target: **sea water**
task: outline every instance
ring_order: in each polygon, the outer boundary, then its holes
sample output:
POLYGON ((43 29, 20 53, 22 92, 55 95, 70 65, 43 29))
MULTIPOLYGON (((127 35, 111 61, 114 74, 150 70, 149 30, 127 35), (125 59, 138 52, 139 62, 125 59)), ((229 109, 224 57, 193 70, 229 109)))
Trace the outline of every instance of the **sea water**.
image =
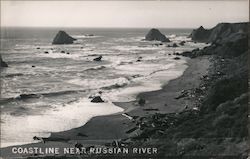
POLYGON ((106 28, 1 28, 1 54, 3 59, 8 63, 9 67, 1 70, 1 99, 0 103, 1 109, 1 147, 24 144, 33 142, 33 136, 48 137, 51 132, 56 132, 63 131, 82 126, 90 119, 95 116, 113 114, 124 110, 111 102, 126 102, 135 100, 138 93, 149 91, 158 90, 170 80, 181 76, 186 68, 186 58, 183 57, 179 60, 174 60, 175 55, 172 53, 187 51, 204 46, 204 44, 198 43, 193 43, 188 36, 192 30, 188 29, 159 29, 172 41, 169 43, 162 43, 164 45, 154 45, 162 42, 143 40, 149 29, 128 29, 106 28), (65 30, 68 34, 77 39, 74 44, 64 45, 51 45, 53 38, 59 30, 65 30), (91 103, 89 97, 100 93, 105 103, 91 103), (174 48, 168 46, 182 41, 186 41, 185 45, 174 48), (102 61, 94 61, 92 60, 100 55, 103 55, 102 61), (26 95, 25 99, 19 97, 21 95, 26 95), (88 34, 93 34, 93 36, 88 36, 88 34))

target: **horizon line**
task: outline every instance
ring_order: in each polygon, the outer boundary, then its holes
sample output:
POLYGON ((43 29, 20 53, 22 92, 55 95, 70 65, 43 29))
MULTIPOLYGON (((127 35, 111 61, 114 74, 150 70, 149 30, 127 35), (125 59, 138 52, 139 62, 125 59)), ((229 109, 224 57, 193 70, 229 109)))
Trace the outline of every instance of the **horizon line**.
MULTIPOLYGON (((113 29, 120 28, 124 28, 139 29, 150 28, 154 28, 171 29, 193 29, 198 27, 203 26, 202 24, 196 27, 162 27, 164 26, 156 27, 147 27, 149 26, 145 27, 135 27, 137 26, 131 27, 114 26, 99 26, 101 27, 97 26, 2 26, 0 25, 1 28, 97 28, 95 29, 102 28, 111 28, 109 29, 115 28, 113 29)), ((249 23, 249 21, 241 21, 237 22, 219 22, 213 26, 213 27, 217 25, 217 24, 226 23, 232 23, 230 24, 239 23, 249 23)), ((206 28, 213 28, 211 27, 203 27, 206 28)))
POLYGON ((122 28, 120 29, 125 28, 138 29, 151 28, 155 28, 170 29, 178 29, 176 28, 185 29, 191 29, 194 27, 135 27, 137 26, 133 27, 121 27, 117 26, 117 27, 112 26, 108 27, 104 26, 103 27, 91 26, 1 26, 1 28, 97 28, 95 29, 101 28, 105 28, 110 29, 108 28, 113 29, 111 28, 117 29, 122 28))

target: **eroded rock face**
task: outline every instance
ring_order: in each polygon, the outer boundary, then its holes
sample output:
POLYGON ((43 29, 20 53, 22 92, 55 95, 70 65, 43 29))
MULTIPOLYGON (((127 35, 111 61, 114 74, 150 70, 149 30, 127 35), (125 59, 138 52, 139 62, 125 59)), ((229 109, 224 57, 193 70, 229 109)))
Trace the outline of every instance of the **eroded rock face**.
MULTIPOLYGON (((217 25, 212 29, 206 31, 209 31, 208 37, 204 37, 201 39, 208 41, 208 42, 212 42, 210 46, 205 47, 201 50, 196 50, 184 52, 181 54, 188 57, 193 58, 204 55, 219 55, 228 58, 236 57, 240 56, 248 51, 248 36, 247 27, 250 23, 236 23, 232 24, 226 23, 222 23, 217 25)), ((194 32, 190 35, 195 36, 194 33, 198 35, 198 32, 194 32)), ((197 35, 196 37, 192 37, 192 38, 197 40, 197 35)), ((200 30, 202 29, 197 29, 200 30)))
POLYGON ((202 26, 197 29, 193 30, 190 36, 191 37, 193 41, 200 42, 212 42, 226 38, 235 33, 245 33, 247 32, 249 23, 245 22, 247 23, 220 23, 211 29, 204 29, 202 26))
POLYGON ((158 29, 154 29, 154 28, 150 30, 147 34, 145 38, 145 40, 152 41, 154 40, 164 42, 169 42, 171 41, 167 38, 166 37, 165 35, 161 33, 158 29))
POLYGON ((195 49, 190 52, 190 51, 183 52, 182 55, 185 56, 192 58, 194 58, 198 56, 207 55, 218 55, 226 57, 235 57, 239 56, 243 53, 247 52, 248 48, 248 38, 246 33, 234 33, 232 34, 226 38, 222 39, 219 39, 215 41, 209 46, 205 47, 201 50, 199 50, 195 49))
POLYGON ((71 44, 77 39, 75 39, 67 34, 65 31, 59 31, 53 40, 52 44, 71 44))
POLYGON ((8 67, 8 64, 5 62, 3 60, 1 56, 1 53, 0 56, 0 68, 3 67, 8 67))
POLYGON ((209 30, 204 29, 203 25, 202 27, 201 25, 199 28, 192 31, 191 36, 192 40, 194 41, 203 42, 207 42, 207 40, 211 31, 209 30))

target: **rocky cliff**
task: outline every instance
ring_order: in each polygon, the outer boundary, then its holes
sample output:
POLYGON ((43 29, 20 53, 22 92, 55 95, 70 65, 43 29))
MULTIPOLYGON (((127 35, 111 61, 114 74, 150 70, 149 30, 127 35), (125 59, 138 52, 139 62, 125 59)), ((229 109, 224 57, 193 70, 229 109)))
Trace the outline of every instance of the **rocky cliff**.
POLYGON ((191 37, 193 41, 202 42, 212 42, 226 38, 231 35, 235 33, 243 33, 247 32, 249 23, 245 22, 243 23, 220 23, 211 29, 206 29, 202 27, 202 26, 197 29, 193 30, 190 36, 191 37))

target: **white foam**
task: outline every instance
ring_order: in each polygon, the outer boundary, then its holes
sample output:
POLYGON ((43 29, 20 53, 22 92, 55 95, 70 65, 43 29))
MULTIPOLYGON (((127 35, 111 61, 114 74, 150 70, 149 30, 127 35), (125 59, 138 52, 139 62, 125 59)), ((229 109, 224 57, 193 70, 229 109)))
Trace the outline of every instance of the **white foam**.
POLYGON ((89 89, 98 89, 103 87, 107 87, 111 86, 115 84, 121 85, 128 84, 130 83, 128 79, 123 77, 118 77, 120 78, 110 79, 93 79, 95 78, 89 79, 80 79, 82 78, 69 80, 68 79, 67 83, 78 85, 89 89))
POLYGON ((72 53, 74 54, 69 54, 56 52, 52 52, 52 49, 50 52, 46 54, 44 53, 39 54, 40 57, 44 57, 55 58, 70 58, 76 60, 80 60, 80 57, 84 56, 82 54, 72 53))
POLYGON ((117 102, 127 102, 132 101, 136 99, 136 97, 139 93, 152 91, 159 90, 161 89, 163 85, 167 84, 170 80, 177 78, 182 75, 184 71, 187 67, 184 60, 179 60, 178 62, 166 64, 167 65, 148 64, 150 65, 141 65, 141 67, 137 68, 135 66, 131 66, 130 69, 127 66, 126 73, 124 72, 126 74, 130 73, 132 75, 136 73, 138 73, 143 76, 132 79, 130 85, 127 87, 119 89, 116 89, 105 93, 106 98, 109 98, 109 100, 117 102), (151 69, 150 71, 147 69, 151 69))
POLYGON ((137 37, 123 38, 117 38, 113 39, 114 41, 119 42, 144 42, 141 40, 145 38, 146 37, 139 36, 137 37))
POLYGON ((72 35, 72 37, 81 39, 85 39, 96 38, 102 37, 104 36, 100 36, 94 35, 93 36, 87 35, 72 35))
POLYGON ((77 102, 65 105, 66 106, 59 106, 54 109, 47 110, 39 115, 19 116, 12 116, 8 114, 2 114, 1 133, 1 146, 4 147, 13 145, 17 144, 17 140, 21 144, 34 142, 32 138, 35 136, 49 137, 50 132, 56 132, 63 131, 82 126, 90 119, 95 116, 106 115, 124 111, 123 109, 114 105, 110 102, 102 103, 91 103, 90 100, 91 99, 83 98, 77 102))
POLYGON ((176 35, 174 34, 172 34, 166 37, 170 38, 176 38, 176 35))
POLYGON ((112 49, 116 49, 122 51, 130 51, 145 50, 158 50, 161 48, 159 47, 150 46, 150 45, 144 47, 136 46, 132 46, 126 45, 128 46, 113 46, 112 49))
POLYGON ((163 71, 160 71, 150 76, 138 78, 135 80, 132 86, 114 90, 105 94, 105 96, 109 97, 109 100, 116 102, 127 102, 135 100, 137 95, 140 93, 145 92, 160 90, 164 84, 166 84, 171 80, 176 78, 182 75, 184 71, 183 70, 188 66, 183 66, 182 70, 172 69, 167 70, 163 71))

